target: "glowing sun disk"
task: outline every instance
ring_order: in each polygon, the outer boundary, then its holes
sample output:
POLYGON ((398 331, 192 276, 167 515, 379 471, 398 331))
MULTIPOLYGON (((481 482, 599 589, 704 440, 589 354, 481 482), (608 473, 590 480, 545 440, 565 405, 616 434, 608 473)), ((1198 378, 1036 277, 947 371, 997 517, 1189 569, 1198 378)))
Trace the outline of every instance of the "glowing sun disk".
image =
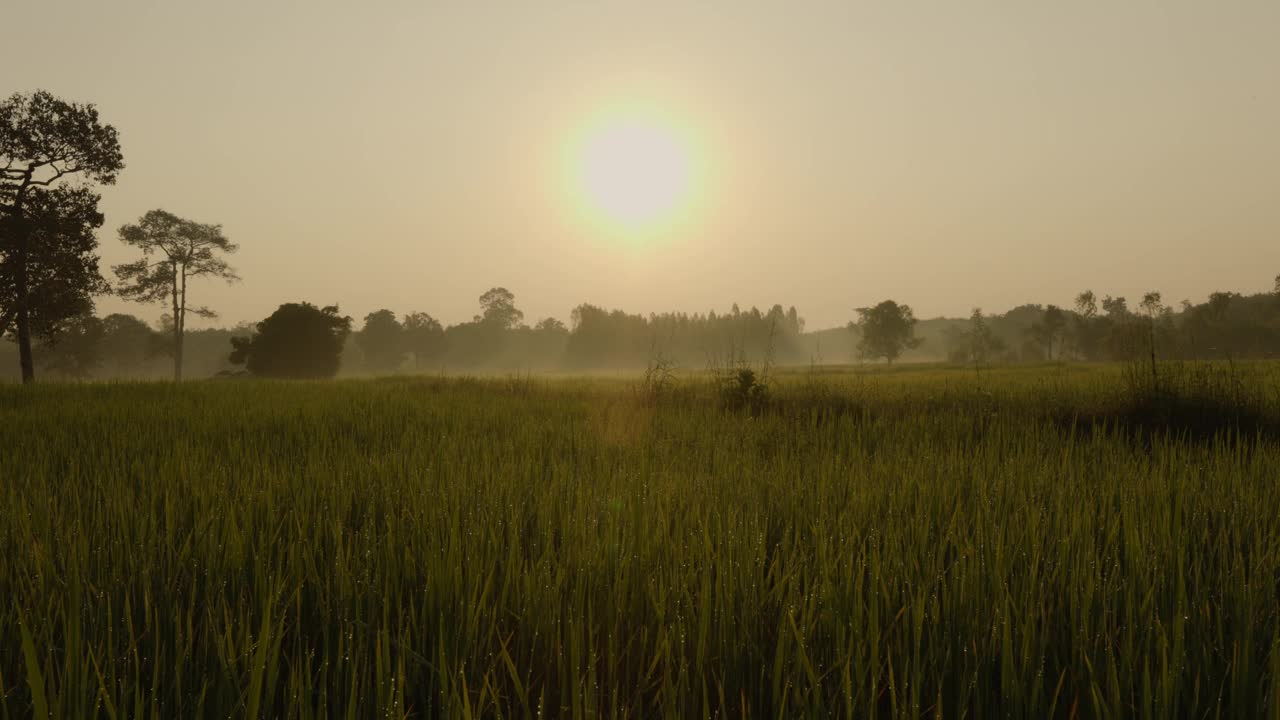
POLYGON ((588 133, 580 153, 578 178, 581 191, 590 206, 610 220, 630 229, 666 220, 677 211, 690 192, 692 170, 689 151, 676 131, 655 118, 636 116, 610 118, 588 133))

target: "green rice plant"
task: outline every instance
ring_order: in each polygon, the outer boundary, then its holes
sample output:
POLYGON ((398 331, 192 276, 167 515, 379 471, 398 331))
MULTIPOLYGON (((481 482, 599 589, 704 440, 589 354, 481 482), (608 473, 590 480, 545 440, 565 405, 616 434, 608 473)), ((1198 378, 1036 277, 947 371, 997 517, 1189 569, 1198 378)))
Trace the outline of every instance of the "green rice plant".
MULTIPOLYGON (((972 372, 933 367, 866 373, 821 368, 771 374, 768 402, 749 414, 725 408, 713 378, 684 378, 650 403, 630 379, 408 378, 330 382, 203 382, 0 386, 0 717, 1094 717, 1280 717, 1280 441, 1276 367, 1258 362, 1243 375, 1254 421, 1189 424, 1186 414, 1150 415, 1126 388, 1121 367, 1065 365, 972 372)), ((1188 408, 1222 394, 1190 379, 1168 391, 1188 408)))

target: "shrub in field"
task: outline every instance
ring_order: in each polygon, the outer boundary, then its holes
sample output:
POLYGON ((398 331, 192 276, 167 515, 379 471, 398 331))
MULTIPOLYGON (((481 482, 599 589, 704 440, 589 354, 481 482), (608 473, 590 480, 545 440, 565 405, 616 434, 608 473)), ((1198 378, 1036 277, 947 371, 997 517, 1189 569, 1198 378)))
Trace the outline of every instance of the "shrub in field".
POLYGON ((758 371, 754 368, 748 359, 745 350, 740 347, 730 347, 728 362, 723 364, 713 361, 709 368, 714 380, 719 399, 723 407, 732 410, 747 410, 754 413, 760 411, 767 402, 771 372, 773 368, 773 348, 771 335, 758 371))
POLYGON ((719 394, 722 402, 728 409, 739 410, 743 409, 758 410, 763 406, 768 396, 767 377, 764 373, 758 374, 752 367, 740 366, 725 372, 719 379, 719 394))
POLYGON ((660 351, 655 350, 648 361, 646 367, 636 388, 636 393, 642 402, 648 404, 656 403, 671 392, 675 383, 676 362, 660 351))
POLYGON ((230 358, 231 364, 244 364, 249 372, 260 377, 285 378, 332 378, 337 372, 344 343, 351 327, 351 318, 339 315, 337 306, 318 307, 306 302, 282 304, 272 315, 258 324, 256 332, 249 338, 232 338, 233 349, 230 358))
POLYGON ((1151 366, 1148 360, 1134 360, 1122 365, 1122 382, 1118 403, 1107 413, 1111 419, 1130 427, 1182 436, 1188 439, 1208 439, 1227 430, 1280 440, 1280 420, 1271 409, 1277 400, 1274 389, 1255 365, 1236 363, 1166 362, 1151 366))

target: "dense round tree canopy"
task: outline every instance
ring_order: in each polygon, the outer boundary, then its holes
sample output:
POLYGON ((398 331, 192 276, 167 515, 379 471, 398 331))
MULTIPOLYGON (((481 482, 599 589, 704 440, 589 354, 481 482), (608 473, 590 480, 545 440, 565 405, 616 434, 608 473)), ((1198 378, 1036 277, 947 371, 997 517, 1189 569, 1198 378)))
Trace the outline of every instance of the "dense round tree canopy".
POLYGON ((366 315, 364 327, 356 334, 355 340, 364 354, 367 369, 377 372, 392 372, 401 365, 405 351, 405 330, 391 310, 382 309, 366 315))
POLYGON ((252 375, 275 378, 327 378, 335 376, 339 368, 341 352, 351 328, 351 318, 339 315, 337 305, 320 308, 306 302, 283 304, 270 316, 257 324, 257 329, 251 338, 232 338, 233 351, 229 360, 234 364, 243 364, 252 375))
POLYGON ((4 281, 0 323, 6 326, 11 322, 18 344, 23 383, 35 381, 31 342, 33 335, 52 340, 63 323, 85 310, 85 299, 105 290, 97 269, 97 258, 91 252, 97 242, 91 230, 101 224, 96 196, 83 187, 70 189, 58 184, 63 177, 74 175, 92 183, 113 184, 123 164, 117 133, 113 126, 101 124, 95 106, 66 101, 43 90, 27 95, 15 94, 0 103, 0 225, 3 229, 4 281))
POLYGON ((0 211, 16 214, 28 191, 36 187, 48 187, 64 176, 78 174, 93 182, 111 185, 124 165, 117 132, 113 126, 101 124, 96 106, 68 101, 57 97, 46 91, 40 90, 28 95, 17 93, 0 102, 0 211))
POLYGON ((435 359, 443 352, 445 345, 445 331, 441 323, 427 313, 421 312, 411 312, 405 316, 403 324, 403 338, 405 349, 412 354, 417 365, 421 366, 429 360, 435 359))
POLYGON ((0 333, 11 332, 23 289, 25 289, 31 334, 48 342, 53 341, 69 322, 91 312, 94 306, 93 296, 107 291, 108 287, 99 272, 96 231, 103 223, 103 216, 98 208, 99 196, 85 188, 61 186, 52 189, 36 188, 27 194, 22 238, 16 235, 17 223, 0 223, 0 333))
POLYGON ((477 316, 475 320, 504 329, 510 329, 519 325, 523 319, 524 315, 514 304, 514 294, 510 291, 503 287, 495 287, 484 293, 479 299, 483 311, 481 316, 477 316))
POLYGON ((864 359, 884 358, 890 364, 899 357, 904 350, 917 347, 922 341, 913 334, 917 321, 911 308, 904 304, 899 304, 891 300, 886 300, 872 307, 858 308, 859 320, 855 328, 860 331, 859 352, 864 359))

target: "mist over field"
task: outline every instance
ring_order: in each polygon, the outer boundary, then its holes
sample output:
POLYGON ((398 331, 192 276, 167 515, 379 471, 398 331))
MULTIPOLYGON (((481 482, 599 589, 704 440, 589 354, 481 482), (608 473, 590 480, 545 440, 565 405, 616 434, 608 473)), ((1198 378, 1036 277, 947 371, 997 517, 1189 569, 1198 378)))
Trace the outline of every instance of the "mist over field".
MULTIPOLYGON (((699 372, 742 361, 790 366, 873 364, 888 359, 864 343, 864 328, 857 319, 840 328, 811 329, 795 307, 739 308, 736 304, 721 312, 636 314, 584 304, 573 309, 568 324, 554 318, 525 322, 514 297, 508 309, 487 310, 478 302, 476 320, 445 327, 425 313, 399 313, 383 309, 352 323, 341 344, 335 372, 343 377, 395 374, 468 374, 636 372, 661 361, 687 372, 699 372)), ((914 340, 899 347, 893 361, 945 363, 956 366, 1082 361, 1128 361, 1147 353, 1152 329, 1159 354, 1165 360, 1263 359, 1280 357, 1280 292, 1215 292, 1204 302, 1171 307, 1158 299, 1152 315, 1140 307, 1131 310, 1124 298, 1099 297, 1086 290, 1069 309, 1028 303, 1001 313, 918 320, 911 326, 914 340), (986 333, 986 344, 975 357, 975 333, 986 333)), ((135 379, 168 377, 173 373, 172 321, 155 328, 134 315, 116 314, 77 321, 58 341, 37 347, 34 356, 51 377, 66 379, 135 379)), ((243 371, 231 361, 232 339, 253 334, 253 324, 186 331, 184 361, 188 378, 210 377, 243 371)), ((16 347, 0 345, 0 372, 17 379, 16 347)))

